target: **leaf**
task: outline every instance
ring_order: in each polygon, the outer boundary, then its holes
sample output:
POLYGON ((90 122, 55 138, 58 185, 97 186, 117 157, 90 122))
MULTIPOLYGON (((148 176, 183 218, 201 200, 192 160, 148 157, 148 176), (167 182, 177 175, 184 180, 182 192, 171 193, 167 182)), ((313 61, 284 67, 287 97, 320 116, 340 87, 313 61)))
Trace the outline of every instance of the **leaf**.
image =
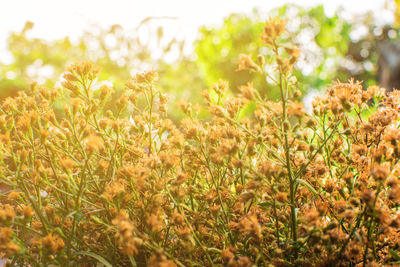
MULTIPOLYGON (((268 209, 273 206, 273 202, 271 201, 267 201, 269 202, 262 202, 257 204, 263 209, 268 209)), ((277 202, 274 204, 278 207, 281 207, 286 206, 286 203, 283 203, 277 202)))
POLYGON ((129 259, 131 263, 132 267, 136 267, 137 265, 137 264, 134 258, 132 257, 134 256, 128 255, 129 259))
POLYGON ((91 257, 95 259, 99 262, 103 264, 107 267, 113 267, 108 261, 101 256, 96 254, 92 252, 86 251, 82 251, 75 253, 78 255, 82 255, 91 257))
POLYGON ((314 189, 312 185, 310 185, 307 181, 300 179, 296 179, 296 182, 305 186, 316 196, 317 194, 318 196, 318 192, 314 189))
POLYGON ((393 258, 399 261, 400 259, 400 255, 395 251, 391 249, 389 249, 389 251, 393 258))
POLYGON ((272 206, 273 205, 272 201, 270 202, 262 202, 257 204, 260 206, 262 207, 260 208, 267 208, 272 206))
POLYGON ((208 251, 213 251, 217 253, 221 253, 221 250, 217 248, 211 247, 212 248, 207 248, 208 251))
POLYGON ((99 218, 93 215, 92 214, 92 219, 96 221, 98 223, 103 225, 107 227, 107 228, 111 226, 107 224, 99 218))

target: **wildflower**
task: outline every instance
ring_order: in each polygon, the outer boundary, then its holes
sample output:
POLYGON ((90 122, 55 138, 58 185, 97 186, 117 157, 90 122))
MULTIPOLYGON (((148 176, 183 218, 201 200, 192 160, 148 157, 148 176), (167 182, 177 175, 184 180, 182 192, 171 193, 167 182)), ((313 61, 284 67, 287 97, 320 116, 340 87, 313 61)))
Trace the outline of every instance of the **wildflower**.
POLYGON ((177 235, 185 239, 188 239, 190 235, 191 231, 189 227, 186 226, 177 230, 177 235))
POLYGON ((248 236, 251 236, 256 238, 259 239, 262 237, 261 227, 257 218, 255 215, 249 215, 241 220, 239 223, 239 231, 244 234, 248 236))
POLYGON ((326 214, 328 212, 329 208, 329 203, 325 201, 318 201, 316 205, 316 207, 320 216, 322 216, 326 214))
POLYGON ((230 249, 223 249, 221 252, 221 256, 224 262, 227 263, 234 259, 235 256, 230 249))
POLYGON ((375 180, 379 182, 381 182, 385 180, 389 175, 390 172, 388 168, 384 166, 376 164, 371 170, 370 173, 375 180))
POLYGON ((239 89, 241 93, 246 99, 251 100, 255 97, 255 94, 256 90, 255 90, 252 82, 250 82, 246 84, 248 85, 243 85, 239 87, 239 89))
POLYGON ((79 81, 78 77, 77 77, 73 74, 69 72, 67 74, 66 72, 63 76, 63 78, 67 80, 68 81, 72 82, 79 81))
POLYGON ((245 256, 240 256, 236 257, 228 262, 227 266, 231 266, 249 267, 253 266, 253 265, 249 258, 245 256))
POLYGON ((102 138, 98 136, 94 135, 90 135, 86 140, 85 144, 86 148, 86 152, 89 154, 93 154, 93 153, 103 149, 104 142, 102 138))
POLYGON ((115 236, 118 241, 119 246, 126 255, 134 256, 138 254, 138 248, 142 245, 143 241, 139 238, 134 236, 134 228, 133 224, 130 220, 125 210, 121 210, 117 217, 111 221, 117 227, 117 232, 115 236))
MULTIPOLYGON (((271 18, 265 25, 262 36, 263 43, 272 46, 278 66, 276 70, 285 88, 284 103, 270 100, 264 101, 251 82, 238 88, 241 93, 229 92, 229 82, 220 80, 202 95, 211 114, 206 120, 197 119, 200 108, 184 100, 179 105, 187 116, 179 125, 166 118, 167 97, 154 86, 157 76, 156 71, 140 72, 126 83, 126 89, 116 103, 117 108, 125 108, 129 102, 136 105, 128 112, 103 111, 104 100, 113 88, 102 85, 94 98, 85 91, 98 71, 88 61, 72 65, 64 75, 63 90, 72 91, 72 97, 65 98, 65 114, 56 114, 53 104, 59 97, 58 91, 32 85, 30 92, 20 92, 14 97, 1 101, 0 117, 0 257, 12 258, 17 263, 24 264, 35 258, 38 265, 65 264, 68 260, 80 265, 87 257, 64 252, 64 238, 68 238, 69 247, 75 251, 86 250, 86 246, 115 265, 123 265, 134 258, 139 265, 164 266, 188 265, 263 266, 270 263, 281 266, 324 265, 369 264, 362 259, 365 251, 367 261, 374 259, 381 264, 390 263, 399 238, 400 217, 396 212, 400 203, 399 122, 400 92, 387 95, 378 87, 363 89, 360 83, 351 80, 347 83, 334 83, 324 96, 317 97, 313 104, 314 114, 307 115, 299 98, 301 93, 290 71, 300 55, 297 48, 281 44, 285 21, 271 18), (254 102, 254 114, 240 112, 249 101, 254 102), (369 109, 367 101, 376 96, 377 109, 369 109), (151 153, 147 153, 150 137, 154 143, 151 153), (115 240, 116 249, 103 249, 115 240), (167 246, 169 251, 156 250, 167 246), (146 97, 155 101, 142 101, 146 97)), ((255 63, 250 55, 241 55, 238 69, 260 70, 266 62, 261 54, 255 63)))
POLYGON ((119 179, 115 181, 105 187, 105 190, 103 194, 106 199, 110 201, 111 201, 125 191, 125 184, 124 180, 120 179, 119 179))
POLYGON ((361 248, 360 244, 359 244, 355 242, 351 242, 351 244, 349 244, 345 253, 346 257, 350 260, 354 261, 355 260, 360 256, 362 252, 362 248, 361 248))
POLYGON ((288 107, 288 115, 292 115, 300 118, 303 117, 304 114, 306 114, 306 110, 305 110, 303 102, 296 102, 298 101, 291 103, 288 107))
POLYGON ((38 83, 36 81, 32 81, 34 82, 31 82, 29 87, 32 94, 33 93, 34 93, 36 89, 38 83))
POLYGON ((4 228, 0 228, 0 254, 4 254, 6 257, 10 257, 15 254, 20 250, 19 246, 12 242, 11 238, 12 238, 13 233, 12 229, 7 227, 2 227, 4 228))
POLYGON ((252 70, 256 72, 258 72, 261 70, 259 66, 251 59, 251 56, 243 54, 241 54, 238 63, 238 67, 236 70, 236 71, 247 70, 247 69, 252 70))
POLYGON ((351 209, 347 210, 341 214, 341 217, 348 222, 351 222, 354 218, 355 217, 354 210, 349 210, 351 209))
POLYGON ((48 133, 50 132, 44 129, 41 129, 40 131, 41 141, 44 142, 48 137, 50 133, 48 133))
POLYGON ((148 262, 147 265, 148 267, 152 266, 153 267, 177 267, 177 266, 172 260, 168 260, 166 256, 164 254, 162 250, 158 250, 160 251, 156 251, 156 253, 150 257, 148 262))
POLYGON ((79 95, 80 91, 80 88, 72 82, 70 81, 66 81, 62 83, 62 86, 67 89, 68 89, 75 95, 79 95))
POLYGON ((308 224, 315 227, 316 226, 317 226, 319 218, 319 213, 318 211, 313 209, 308 211, 304 214, 304 219, 307 223, 308 224))
POLYGON ((163 226, 162 223, 162 219, 159 213, 151 213, 147 218, 146 222, 149 227, 151 230, 156 232, 161 230, 163 226))
POLYGON ((285 30, 286 21, 279 18, 270 18, 270 19, 266 21, 261 37, 262 41, 266 44, 270 45, 274 44, 275 41, 277 37, 281 35, 285 30))
POLYGON ((400 201, 400 187, 398 186, 390 188, 389 193, 389 199, 393 201, 398 202, 400 201))
POLYGON ((152 70, 150 71, 148 71, 136 74, 134 80, 131 80, 128 84, 127 82, 127 87, 131 89, 135 89, 139 88, 134 84, 136 83, 141 84, 148 83, 152 83, 152 82, 157 80, 158 78, 158 74, 156 71, 152 70))
POLYGON ((226 99, 226 100, 224 104, 227 110, 230 117, 230 118, 234 118, 237 113, 242 107, 244 103, 242 99, 240 98, 234 98, 233 97, 226 99))
POLYGON ((145 74, 144 75, 146 80, 150 82, 155 81, 158 79, 158 75, 157 71, 153 70, 152 70, 145 72, 145 74))
POLYGON ((180 214, 176 209, 173 214, 173 223, 178 226, 183 225, 184 221, 184 218, 182 214, 180 214))
POLYGON ((287 193, 283 192, 278 192, 276 196, 275 195, 275 199, 279 202, 284 203, 287 201, 287 193))
POLYGON ((4 248, 1 248, 0 246, 0 251, 3 250, 5 254, 6 257, 10 257, 14 255, 20 251, 20 247, 16 244, 12 242, 8 242, 7 244, 1 246, 4 248))
POLYGON ((37 221, 33 221, 31 224, 31 227, 36 230, 38 230, 42 229, 43 225, 41 222, 37 221))
POLYGON ((111 90, 110 86, 106 84, 103 84, 100 88, 100 98, 101 100, 105 100, 109 94, 110 94, 111 90))
POLYGON ((176 178, 177 179, 173 181, 172 184, 176 185, 180 185, 184 183, 188 178, 188 175, 184 173, 179 173, 176 178))
POLYGON ((378 126, 382 127, 386 127, 387 126, 393 121, 397 119, 398 119, 399 115, 395 110, 388 107, 383 107, 381 108, 371 116, 368 119, 370 123, 376 127, 378 126))
POLYGON ((327 233, 332 243, 335 244, 335 243, 343 241, 346 237, 346 233, 345 235, 340 229, 336 227, 337 228, 335 228, 328 230, 327 229, 327 233))
POLYGON ((6 205, 0 206, 0 225, 3 222, 10 222, 14 219, 15 215, 15 211, 13 207, 11 205, 7 204, 6 205))
POLYGON ((17 124, 17 128, 23 132, 27 132, 29 129, 31 125, 31 118, 27 115, 29 114, 24 114, 18 119, 17 124))
POLYGON ((227 81, 225 81, 221 79, 217 83, 212 86, 212 88, 218 95, 222 95, 227 91, 229 86, 227 81))
POLYGON ((63 240, 57 236, 51 233, 48 234, 48 235, 40 240, 40 242, 43 246, 45 248, 52 254, 56 254, 65 247, 63 246, 65 245, 63 240))
POLYGON ((201 95, 203 98, 206 105, 210 105, 209 104, 211 101, 210 95, 208 91, 207 90, 203 90, 201 93, 201 95))
POLYGON ((13 200, 17 200, 22 193, 23 192, 14 191, 12 193, 11 191, 8 195, 8 199, 9 198, 13 200))
POLYGON ((83 101, 79 98, 73 98, 71 101, 71 103, 74 116, 79 110, 82 106, 83 105, 83 101))
POLYGON ((68 171, 72 171, 73 169, 76 165, 75 161, 69 158, 64 158, 59 161, 60 166, 65 170, 68 172, 68 171))
POLYGON ((191 114, 192 108, 192 104, 183 99, 180 99, 178 103, 179 107, 185 114, 190 116, 191 114))
POLYGON ((12 236, 12 229, 7 227, 2 227, 4 228, 0 228, 0 242, 1 240, 0 244, 4 244, 9 242, 12 236))
POLYGON ((160 103, 159 110, 161 113, 165 113, 167 110, 167 104, 168 96, 165 94, 160 94, 159 99, 160 99, 160 103))
POLYGON ((388 127, 385 132, 384 138, 383 139, 388 142, 395 146, 398 141, 399 139, 400 141, 400 129, 393 127, 388 127))
POLYGON ((254 197, 255 195, 253 191, 245 191, 241 192, 241 193, 239 197, 239 202, 244 203, 246 203, 254 197))
POLYGON ((128 102, 128 98, 129 99, 127 95, 126 94, 122 94, 117 102, 117 104, 116 104, 119 109, 121 109, 125 107, 128 102))
POLYGON ((220 205, 217 205, 213 206, 209 208, 211 213, 215 215, 218 214, 219 210, 220 212, 221 207, 220 205))
POLYGON ((285 47, 286 52, 288 53, 291 58, 290 59, 290 64, 293 64, 299 59, 300 55, 300 50, 298 48, 294 47, 285 47))
POLYGON ((24 217, 28 219, 29 218, 33 215, 33 211, 31 206, 25 206, 23 210, 24 217))
POLYGON ((310 146, 307 144, 303 142, 299 142, 297 145, 297 151, 308 151, 310 146))
POLYGON ((373 199, 375 195, 375 194, 373 190, 369 188, 365 188, 361 193, 360 198, 361 196, 361 198, 364 202, 365 203, 369 204, 373 199))

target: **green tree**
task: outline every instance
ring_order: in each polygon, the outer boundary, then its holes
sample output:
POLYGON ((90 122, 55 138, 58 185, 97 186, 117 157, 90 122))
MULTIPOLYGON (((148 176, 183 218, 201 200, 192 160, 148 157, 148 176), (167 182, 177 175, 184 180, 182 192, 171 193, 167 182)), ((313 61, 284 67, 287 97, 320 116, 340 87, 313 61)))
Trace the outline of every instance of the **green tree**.
MULTIPOLYGON (((291 34, 291 41, 298 45, 302 52, 302 56, 296 66, 295 72, 300 82, 308 86, 302 90, 306 91, 309 88, 320 88, 334 78, 344 79, 348 77, 338 76, 337 69, 340 60, 348 52, 349 34, 352 25, 340 17, 338 13, 331 17, 327 17, 322 6, 308 9, 293 5, 286 5, 272 11, 271 15, 283 17, 288 19, 288 28, 291 34)), ((226 18, 222 26, 213 28, 205 27, 200 29, 201 36, 195 45, 195 49, 199 64, 205 74, 207 83, 215 82, 220 78, 231 81, 231 90, 236 90, 238 86, 245 84, 248 80, 253 80, 257 88, 274 98, 278 97, 278 90, 271 88, 272 84, 264 80, 261 75, 244 71, 237 71, 237 61, 242 53, 263 55, 267 60, 271 57, 258 39, 264 25, 264 21, 255 9, 250 16, 233 14, 226 18)))

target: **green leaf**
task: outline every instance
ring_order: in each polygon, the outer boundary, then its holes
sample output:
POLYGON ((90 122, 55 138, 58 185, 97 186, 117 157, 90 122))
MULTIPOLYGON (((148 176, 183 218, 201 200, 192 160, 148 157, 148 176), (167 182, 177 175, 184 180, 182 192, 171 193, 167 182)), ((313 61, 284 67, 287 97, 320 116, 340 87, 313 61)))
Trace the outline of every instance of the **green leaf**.
POLYGON ((262 202, 257 204, 260 206, 262 207, 260 208, 268 208, 272 206, 273 206, 272 200, 271 202, 262 202))
POLYGON ((82 251, 75 253, 78 255, 82 255, 91 257, 95 259, 99 262, 103 264, 107 267, 113 267, 112 264, 111 264, 105 259, 101 256, 89 251, 82 251))
POLYGON ((395 251, 391 249, 389 249, 389 251, 393 258, 399 261, 400 259, 400 255, 395 251))
MULTIPOLYGON (((268 209, 274 205, 272 201, 267 201, 269 202, 262 202, 258 204, 262 209, 268 209)), ((275 202, 275 206, 280 207, 286 206, 287 204, 285 203, 275 202)))
POLYGON ((314 189, 312 185, 310 185, 307 181, 300 179, 296 179, 296 182, 299 184, 301 184, 307 187, 315 196, 318 195, 318 192, 314 189))
POLYGON ((137 264, 134 258, 132 257, 134 256, 128 255, 129 259, 131 263, 132 267, 136 267, 137 265, 137 264))

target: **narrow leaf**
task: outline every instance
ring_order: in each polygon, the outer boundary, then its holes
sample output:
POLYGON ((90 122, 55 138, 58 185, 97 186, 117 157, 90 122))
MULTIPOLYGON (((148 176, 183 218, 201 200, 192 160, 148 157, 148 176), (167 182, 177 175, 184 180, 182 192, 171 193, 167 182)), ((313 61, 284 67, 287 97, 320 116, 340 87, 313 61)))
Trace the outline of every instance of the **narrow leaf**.
POLYGON ((300 179, 296 179, 296 182, 305 186, 315 195, 318 195, 317 191, 313 188, 314 187, 307 182, 307 181, 300 179))
POLYGON ((99 262, 103 264, 107 267, 113 267, 108 261, 101 256, 96 254, 92 252, 86 251, 80 251, 75 254, 87 256, 91 257, 95 259, 99 262))
POLYGON ((391 249, 389 249, 389 251, 393 258, 397 260, 398 262, 400 259, 400 255, 395 251, 391 249))

